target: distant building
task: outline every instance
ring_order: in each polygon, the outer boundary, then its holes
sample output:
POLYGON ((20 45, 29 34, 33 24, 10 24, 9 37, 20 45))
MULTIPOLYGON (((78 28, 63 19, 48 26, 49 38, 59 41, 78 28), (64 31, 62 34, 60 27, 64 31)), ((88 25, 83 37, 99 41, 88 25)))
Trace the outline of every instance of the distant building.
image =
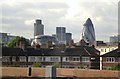
POLYGON ((70 33, 66 33, 66 43, 69 43, 72 39, 72 34, 70 33))
POLYGON ((96 46, 106 46, 107 44, 102 41, 96 41, 96 46))
POLYGON ((91 46, 94 45, 95 45, 96 40, 95 39, 95 32, 93 24, 90 18, 88 18, 84 25, 82 26, 84 26, 82 35, 82 39, 91 46))
POLYGON ((42 20, 37 19, 36 22, 35 24, 34 22, 34 36, 39 35, 44 35, 44 25, 42 24, 42 20))
POLYGON ((53 37, 57 38, 56 34, 52 34, 53 37))
POLYGON ((8 40, 7 33, 0 33, 0 45, 4 45, 7 44, 8 40))
POLYGON ((118 45, 118 36, 110 36, 110 42, 109 40, 110 44, 111 45, 118 45))
POLYGON ((58 41, 55 37, 47 35, 39 35, 35 36, 35 37, 31 44, 32 46, 35 45, 39 45, 43 47, 43 45, 45 49, 45 46, 49 43, 50 44, 51 42, 51 45, 57 46, 58 45, 58 41))
POLYGON ((117 46, 96 46, 95 48, 100 51, 100 55, 106 54, 106 53, 116 49, 119 47, 117 46))
POLYGON ((8 37, 8 42, 12 41, 16 36, 10 35, 8 37))
POLYGON ((0 45, 3 46, 4 46, 16 37, 17 36, 10 35, 7 33, 0 33, 0 45))
POLYGON ((66 28, 64 27, 56 27, 56 35, 59 42, 59 43, 64 44, 66 43, 66 28))

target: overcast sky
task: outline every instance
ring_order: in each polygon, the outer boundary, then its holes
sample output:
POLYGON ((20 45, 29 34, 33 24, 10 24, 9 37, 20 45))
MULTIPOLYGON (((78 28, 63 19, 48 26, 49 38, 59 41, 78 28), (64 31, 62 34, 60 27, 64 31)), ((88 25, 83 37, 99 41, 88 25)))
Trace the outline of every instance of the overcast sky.
POLYGON ((33 30, 35 19, 41 19, 45 27, 45 34, 49 35, 54 34, 55 34, 56 30, 56 27, 60 26, 65 27, 66 27, 67 32, 71 32, 73 34, 73 38, 76 42, 80 40, 81 38, 82 33, 83 25, 87 19, 87 18, 91 18, 92 21, 94 25, 96 37, 97 40, 109 41, 109 36, 117 35, 118 29, 118 0, 103 0, 98 1, 94 0, 91 1, 87 0, 1 0, 0 7, 2 7, 2 18, 1 17, 0 19, 2 19, 2 29, 0 27, 0 32, 6 32, 11 34, 12 35, 16 35, 23 36, 27 38, 33 38, 33 30))

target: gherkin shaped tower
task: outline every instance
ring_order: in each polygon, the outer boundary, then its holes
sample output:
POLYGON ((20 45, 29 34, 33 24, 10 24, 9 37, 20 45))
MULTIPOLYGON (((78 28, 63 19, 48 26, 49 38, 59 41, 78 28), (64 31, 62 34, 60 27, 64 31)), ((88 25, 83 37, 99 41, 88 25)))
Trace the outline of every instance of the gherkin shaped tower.
POLYGON ((83 25, 84 27, 83 26, 82 38, 85 42, 89 44, 90 46, 95 45, 95 32, 93 24, 90 18, 89 17, 83 25))

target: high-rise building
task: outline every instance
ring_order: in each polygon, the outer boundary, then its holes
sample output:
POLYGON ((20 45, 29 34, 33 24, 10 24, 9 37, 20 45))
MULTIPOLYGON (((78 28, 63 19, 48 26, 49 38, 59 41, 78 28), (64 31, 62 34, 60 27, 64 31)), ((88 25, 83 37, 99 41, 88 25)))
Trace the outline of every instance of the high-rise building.
POLYGON ((37 19, 36 22, 35 24, 34 22, 34 36, 40 35, 44 35, 44 25, 42 24, 42 20, 37 19))
POLYGON ((66 43, 69 43, 72 39, 72 33, 66 33, 66 43))
POLYGON ((95 32, 93 24, 90 18, 88 18, 84 25, 82 26, 84 26, 82 35, 82 39, 88 44, 91 46, 96 44, 95 41, 96 43, 95 38, 95 32))
POLYGON ((118 36, 110 36, 110 42, 109 40, 110 44, 111 45, 117 45, 118 43, 118 36))
POLYGON ((59 42, 59 43, 64 44, 66 43, 66 28, 64 27, 56 27, 56 35, 59 42))

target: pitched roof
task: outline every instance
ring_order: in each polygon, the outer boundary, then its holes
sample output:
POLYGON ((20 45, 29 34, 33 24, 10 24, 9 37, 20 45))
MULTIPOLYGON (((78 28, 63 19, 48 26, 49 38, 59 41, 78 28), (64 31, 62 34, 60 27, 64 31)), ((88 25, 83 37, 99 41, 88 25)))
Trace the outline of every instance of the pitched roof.
POLYGON ((24 54, 23 50, 19 48, 12 48, 2 47, 2 55, 5 56, 14 56, 24 54))
POLYGON ((43 56, 41 55, 47 56, 51 56, 56 55, 56 56, 60 54, 61 53, 57 52, 59 50, 55 49, 44 49, 40 48, 40 49, 29 48, 23 49, 25 50, 18 48, 10 48, 2 47, 2 56, 27 56, 25 55, 30 56, 43 56))
POLYGON ((72 55, 77 56, 99 56, 98 52, 99 54, 99 51, 92 47, 86 46, 78 46, 80 47, 72 48, 66 48, 65 51, 65 55, 72 56, 72 55))
POLYGON ((117 49, 114 50, 109 52, 100 56, 104 57, 120 57, 120 51, 117 49))
POLYGON ((62 54, 62 50, 61 52, 60 49, 56 48, 58 49, 50 49, 38 48, 40 49, 29 48, 23 49, 25 50, 18 48, 10 48, 2 47, 2 55, 5 56, 27 56, 25 55, 30 56, 62 56, 60 55, 65 56, 100 56, 95 52, 100 52, 95 49, 96 48, 84 46, 79 46, 81 47, 71 48, 66 48, 62 54))

